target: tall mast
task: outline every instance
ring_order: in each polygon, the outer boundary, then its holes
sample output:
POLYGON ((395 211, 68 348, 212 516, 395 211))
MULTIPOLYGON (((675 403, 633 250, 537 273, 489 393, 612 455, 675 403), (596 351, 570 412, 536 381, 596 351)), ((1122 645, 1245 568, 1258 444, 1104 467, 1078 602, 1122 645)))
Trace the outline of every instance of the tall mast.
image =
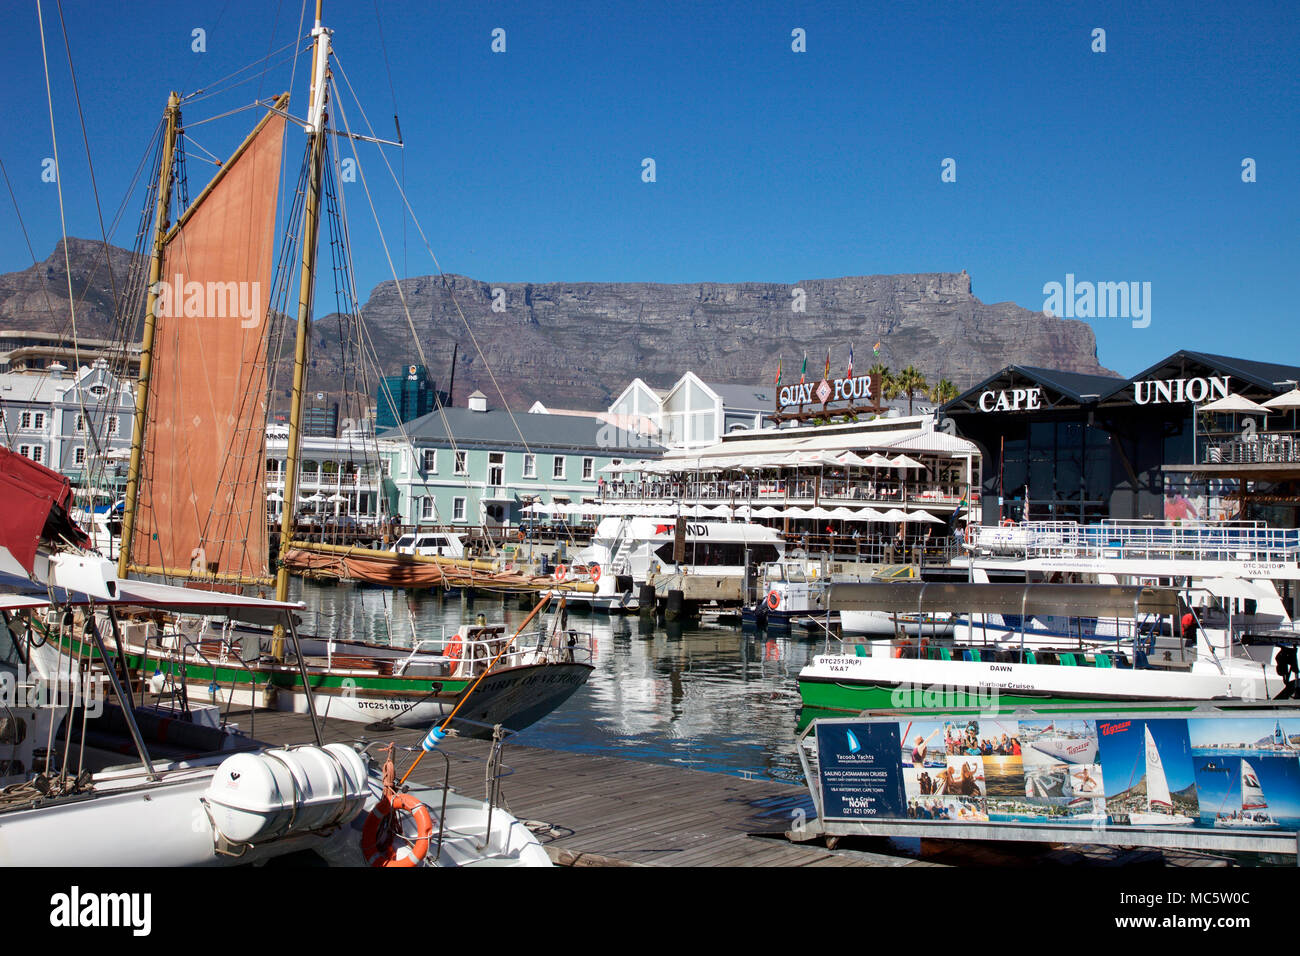
POLYGON ((136 393, 130 457, 117 576, 125 578, 130 560, 132 539, 136 515, 141 457, 149 391, 156 323, 156 306, 161 275, 164 240, 168 232, 168 218, 173 180, 172 169, 176 142, 180 125, 179 94, 174 91, 170 94, 165 114, 166 125, 159 174, 154 240, 151 257, 142 348, 136 393))
MULTIPOLYGON (((326 77, 330 48, 330 32, 321 25, 321 0, 317 0, 315 25, 312 32, 315 42, 308 122, 309 142, 309 166, 304 211, 301 270, 294 368, 285 474, 284 506, 282 514, 279 549, 280 566, 276 575, 276 597, 280 602, 288 599, 289 575, 282 558, 290 546, 296 509, 302 411, 318 240, 320 205, 325 143, 324 125, 326 96, 326 77)), ((283 647, 282 634, 277 627, 277 636, 273 644, 273 656, 282 657, 283 647)))

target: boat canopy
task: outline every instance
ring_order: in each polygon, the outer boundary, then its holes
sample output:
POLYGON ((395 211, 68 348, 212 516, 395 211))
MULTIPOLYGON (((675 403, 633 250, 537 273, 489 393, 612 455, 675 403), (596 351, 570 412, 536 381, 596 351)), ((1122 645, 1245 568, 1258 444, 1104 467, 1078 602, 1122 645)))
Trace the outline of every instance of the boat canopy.
MULTIPOLYGON (((281 602, 186 587, 178 587, 134 579, 119 579, 115 581, 117 597, 110 599, 54 588, 54 597, 60 606, 130 607, 135 606, 169 610, 177 613, 221 617, 252 624, 273 625, 284 622, 285 613, 302 613, 306 606, 301 603, 281 602)), ((0 612, 51 606, 51 593, 45 586, 28 581, 26 593, 0 593, 0 612)))
POLYGON ((831 584, 828 602, 830 610, 907 611, 929 612, 947 611, 1028 615, 1099 616, 1116 617, 1143 614, 1174 615, 1180 609, 1176 590, 1134 586, 1079 584, 1011 584, 925 582, 919 583, 871 582, 831 584))

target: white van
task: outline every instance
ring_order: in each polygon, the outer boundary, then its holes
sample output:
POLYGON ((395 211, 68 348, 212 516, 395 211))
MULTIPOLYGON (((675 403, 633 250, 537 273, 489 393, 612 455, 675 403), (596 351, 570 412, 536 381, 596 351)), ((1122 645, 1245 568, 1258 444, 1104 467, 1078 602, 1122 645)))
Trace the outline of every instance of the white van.
POLYGON ((459 535, 450 533, 418 532, 408 533, 399 538, 391 550, 396 553, 415 554, 426 556, 438 556, 459 559, 464 557, 463 538, 459 535))

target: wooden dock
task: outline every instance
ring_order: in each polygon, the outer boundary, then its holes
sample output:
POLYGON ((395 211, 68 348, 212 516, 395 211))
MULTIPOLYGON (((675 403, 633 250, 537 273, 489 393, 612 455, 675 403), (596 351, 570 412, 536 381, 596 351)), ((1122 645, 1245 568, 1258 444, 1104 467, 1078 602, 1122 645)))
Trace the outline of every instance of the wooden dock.
MULTIPOLYGON (((921 841, 921 858, 891 851, 887 840, 844 837, 828 849, 821 840, 793 843, 785 834, 799 823, 798 810, 812 818, 811 800, 802 786, 597 755, 510 745, 505 747, 500 795, 505 808, 533 830, 556 864, 574 866, 880 867, 1057 866, 1107 867, 1141 865, 1196 867, 1234 865, 1235 861, 1220 854, 1132 848, 931 839, 921 841)), ((431 753, 421 763, 411 779, 439 787, 449 767, 451 787, 471 797, 486 798, 487 741, 450 737, 438 747, 448 762, 431 753)), ((233 713, 230 720, 262 741, 273 744, 302 744, 314 739, 308 715, 259 710, 253 715, 246 710, 233 713)), ((425 731, 396 729, 379 732, 354 722, 323 720, 325 742, 363 741, 398 745, 397 766, 399 777, 417 754, 425 731)))
MULTIPOLYGON (((792 843, 783 834, 797 822, 796 810, 812 811, 803 787, 609 757, 507 745, 500 793, 508 811, 531 827, 557 864, 584 866, 933 866, 909 857, 792 843)), ((438 747, 450 760, 450 784, 462 794, 486 797, 485 765, 490 743, 451 737, 438 747)), ((313 738, 308 716, 259 710, 232 715, 232 721, 264 742, 284 744, 310 742, 313 738)), ((373 731, 355 723, 326 719, 323 730, 326 742, 364 740, 418 749, 425 732, 412 730, 373 731)), ((432 753, 421 762, 412 779, 428 785, 441 785, 447 764, 432 753)), ((415 754, 407 750, 397 760, 399 776, 415 754)))

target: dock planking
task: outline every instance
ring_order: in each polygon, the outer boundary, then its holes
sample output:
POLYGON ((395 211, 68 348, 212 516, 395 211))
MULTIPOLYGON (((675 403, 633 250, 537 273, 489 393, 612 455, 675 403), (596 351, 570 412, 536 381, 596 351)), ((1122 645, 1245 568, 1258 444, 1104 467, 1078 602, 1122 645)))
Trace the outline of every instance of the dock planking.
MULTIPOLYGON (((928 865, 906 857, 829 850, 817 845, 791 843, 782 836, 798 809, 813 815, 805 790, 791 785, 604 756, 507 745, 500 793, 507 810, 533 827, 554 861, 568 865, 740 866, 818 866, 928 865)), ((477 797, 486 796, 485 765, 489 742, 450 737, 438 747, 450 761, 450 784, 460 792, 477 797)), ((359 724, 328 719, 321 722, 326 743, 362 740, 383 746, 391 742, 400 747, 397 762, 399 777, 415 757, 425 732, 405 729, 373 730, 359 724)), ((314 739, 308 715, 259 710, 255 718, 256 737, 271 744, 303 743, 314 739)), ((419 764, 411 779, 427 785, 441 785, 447 763, 431 754, 419 764)), ((232 720, 247 729, 251 715, 247 710, 232 714, 232 720)))

